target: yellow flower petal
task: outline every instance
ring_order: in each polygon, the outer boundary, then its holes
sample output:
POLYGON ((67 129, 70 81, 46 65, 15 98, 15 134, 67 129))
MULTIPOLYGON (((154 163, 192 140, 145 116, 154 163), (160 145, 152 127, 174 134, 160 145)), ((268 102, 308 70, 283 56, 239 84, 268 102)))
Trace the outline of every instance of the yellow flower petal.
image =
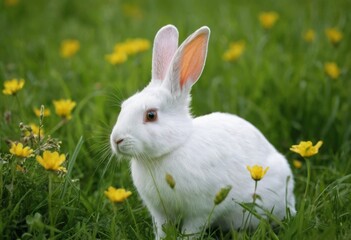
POLYGON ((245 49, 245 42, 243 41, 237 41, 232 43, 231 42, 230 48, 224 52, 223 56, 223 60, 228 61, 234 61, 238 59, 243 53, 245 49))
POLYGON ((60 166, 66 159, 65 155, 63 154, 59 155, 59 153, 55 151, 56 152, 52 152, 47 150, 43 152, 43 156, 36 156, 36 159, 40 165, 42 165, 46 170, 61 171, 65 172, 66 170, 67 169, 61 166, 60 166))
POLYGON ((22 143, 12 143, 9 152, 13 155, 18 156, 16 157, 21 157, 26 158, 31 156, 34 150, 27 146, 25 148, 22 143))
POLYGON ((258 165, 255 165, 251 167, 249 166, 247 166, 247 170, 250 172, 251 176, 251 178, 255 181, 259 181, 264 177, 267 172, 269 168, 270 167, 266 167, 264 170, 263 167, 258 165))
POLYGON ((278 13, 277 13, 273 11, 268 11, 270 12, 263 12, 259 14, 259 19, 260 23, 263 28, 268 29, 272 28, 275 24, 279 17, 278 13))
POLYGON ((330 78, 335 80, 336 79, 340 76, 340 70, 338 66, 335 62, 328 62, 324 64, 324 68, 325 72, 330 78))
POLYGON ((106 55, 105 57, 106 61, 107 61, 111 64, 115 65, 123 63, 127 60, 127 54, 124 52, 120 51, 116 51, 111 54, 106 55))
POLYGON ((44 165, 44 161, 42 157, 38 155, 37 154, 36 159, 39 163, 39 164, 43 166, 44 165))
POLYGON ((325 31, 325 33, 328 39, 332 44, 336 45, 342 40, 343 36, 343 34, 336 28, 327 28, 325 31))
POLYGON ((53 101, 55 107, 55 111, 57 115, 63 118, 68 120, 72 118, 71 113, 73 109, 76 105, 76 102, 72 101, 69 99, 60 99, 62 100, 53 101))
MULTIPOLYGON (((34 108, 34 110, 33 110, 36 116, 39 117, 40 117, 41 110, 38 108, 34 108)), ((51 114, 50 109, 46 109, 45 107, 44 112, 44 117, 46 117, 50 115, 51 114)))
POLYGON ((6 95, 14 95, 23 88, 23 87, 25 83, 26 82, 22 79, 18 80, 19 79, 11 79, 13 80, 8 80, 4 82, 4 88, 2 92, 6 95))
POLYGON ((318 141, 318 142, 314 147, 311 141, 302 141, 297 145, 292 145, 292 148, 291 146, 290 150, 299 154, 303 157, 310 157, 317 154, 319 149, 322 145, 323 143, 322 141, 318 141))
POLYGON ((69 58, 73 56, 79 51, 80 47, 80 43, 78 40, 74 39, 66 39, 61 42, 60 53, 61 57, 65 58, 69 58))
POLYGON ((111 202, 115 202, 120 203, 127 199, 132 193, 133 192, 127 191, 123 188, 121 188, 117 189, 111 186, 110 186, 107 191, 104 192, 104 193, 106 196, 111 202))

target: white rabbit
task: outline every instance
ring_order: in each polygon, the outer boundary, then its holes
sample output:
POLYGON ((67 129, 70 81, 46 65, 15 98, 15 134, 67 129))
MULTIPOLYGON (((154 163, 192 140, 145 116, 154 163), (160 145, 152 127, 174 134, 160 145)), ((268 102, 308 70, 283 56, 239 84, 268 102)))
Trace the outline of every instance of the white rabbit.
MULTIPOLYGON (((285 217, 288 209, 293 216, 295 214, 294 181, 288 162, 267 140, 258 129, 240 117, 225 113, 213 113, 193 119, 189 109, 191 88, 201 75, 205 62, 210 31, 208 27, 202 27, 187 38, 178 49, 178 31, 173 25, 167 25, 159 30, 154 40, 152 66, 152 79, 148 86, 123 102, 119 116, 110 137, 111 147, 115 154, 131 157, 131 168, 133 181, 141 197, 152 215, 155 225, 156 240, 166 236, 161 227, 168 221, 181 221, 182 231, 187 234, 198 233, 206 226, 212 208, 215 195, 223 187, 231 185, 232 189, 226 199, 215 208, 210 220, 210 224, 225 229, 237 229, 243 227, 243 220, 247 214, 238 203, 245 202, 252 202, 255 185, 246 167, 257 164, 270 169, 259 183, 256 192, 261 198, 256 203, 282 220, 285 217), (173 190, 165 180, 166 174, 170 174, 176 183, 173 190)), ((250 227, 256 227, 260 221, 253 217, 249 223, 250 227)))

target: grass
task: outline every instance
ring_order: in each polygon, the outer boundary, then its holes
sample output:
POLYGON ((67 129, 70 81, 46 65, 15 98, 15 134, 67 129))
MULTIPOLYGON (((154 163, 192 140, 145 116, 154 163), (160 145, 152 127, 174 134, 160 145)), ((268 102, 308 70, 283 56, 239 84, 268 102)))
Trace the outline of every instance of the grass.
MULTIPOLYGON (((110 154, 108 138, 119 111, 119 102, 144 87, 150 79, 151 49, 131 57, 123 64, 114 66, 105 61, 104 56, 112 51, 115 43, 138 37, 152 41, 155 34, 161 26, 171 23, 178 27, 181 40, 203 24, 212 28, 207 63, 200 81, 193 87, 193 115, 200 115, 216 111, 232 112, 250 121, 291 161, 299 156, 289 151, 290 146, 302 140, 324 141, 319 154, 310 159, 311 175, 308 182, 305 161, 300 169, 293 169, 296 183, 297 215, 281 223, 279 228, 273 228, 264 220, 255 231, 232 232, 228 233, 210 232, 203 238, 212 240, 215 233, 219 239, 267 239, 351 239, 351 118, 350 43, 351 2, 346 0, 334 1, 321 0, 297 1, 209 1, 205 4, 201 1, 99 1, 95 0, 77 1, 20 0, 15 6, 9 6, 3 0, 0 9, 0 82, 14 78, 25 78, 25 87, 15 96, 6 96, 1 93, 0 172, 0 236, 5 239, 153 239, 152 221, 133 186, 127 161, 117 162, 110 154), (8 140, 17 141, 22 139, 19 124, 40 123, 32 109, 43 104, 52 111, 51 116, 44 118, 44 131, 62 143, 59 151, 69 156, 66 165, 68 172, 60 175, 47 171, 37 163, 33 156, 23 163, 24 171, 15 170, 21 160, 9 154, 8 140), (60 125, 61 119, 55 115, 52 100, 69 97, 77 103, 71 120, 60 125), (134 194, 122 204, 110 204, 103 192, 110 186, 129 188, 134 194), (244 39, 246 45, 244 53, 236 62, 224 62, 221 57, 231 42, 244 39), (80 41, 80 49, 72 58, 64 59, 59 56, 60 41, 72 38, 80 41), (261 11, 275 11, 280 15, 277 22, 270 30, 265 30, 259 25, 258 16, 261 11), (345 36, 336 47, 325 37, 325 28, 337 27, 345 36), (336 81, 326 75, 324 68, 325 62, 335 62, 342 70, 336 81), (316 31, 316 40, 311 43, 304 42, 302 35, 309 27, 316 31), (305 199, 306 184, 310 186, 305 199)), ((165 226, 170 240, 179 236, 174 225, 165 226)), ((46 138, 35 146, 40 147, 46 142, 46 138)))

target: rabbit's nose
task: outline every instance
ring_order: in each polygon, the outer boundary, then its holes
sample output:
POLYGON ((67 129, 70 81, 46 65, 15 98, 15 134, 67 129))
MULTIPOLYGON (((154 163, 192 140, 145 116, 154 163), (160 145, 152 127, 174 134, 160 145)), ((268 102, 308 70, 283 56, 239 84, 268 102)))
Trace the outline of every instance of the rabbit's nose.
POLYGON ((119 139, 114 142, 118 145, 124 141, 124 139, 119 139))

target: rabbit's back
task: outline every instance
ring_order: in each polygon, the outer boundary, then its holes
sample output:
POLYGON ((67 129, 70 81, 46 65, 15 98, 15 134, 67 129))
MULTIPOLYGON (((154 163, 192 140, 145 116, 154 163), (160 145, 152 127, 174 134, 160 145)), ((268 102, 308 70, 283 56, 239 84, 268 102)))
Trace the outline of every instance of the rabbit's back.
POLYGON ((198 117, 193 120, 194 132, 192 136, 193 141, 188 144, 200 144, 199 148, 209 148, 215 150, 219 155, 223 155, 223 157, 231 157, 227 155, 232 155, 237 162, 243 164, 264 164, 264 156, 276 151, 274 148, 257 128, 247 121, 235 115, 226 113, 213 113, 199 117, 198 117))

